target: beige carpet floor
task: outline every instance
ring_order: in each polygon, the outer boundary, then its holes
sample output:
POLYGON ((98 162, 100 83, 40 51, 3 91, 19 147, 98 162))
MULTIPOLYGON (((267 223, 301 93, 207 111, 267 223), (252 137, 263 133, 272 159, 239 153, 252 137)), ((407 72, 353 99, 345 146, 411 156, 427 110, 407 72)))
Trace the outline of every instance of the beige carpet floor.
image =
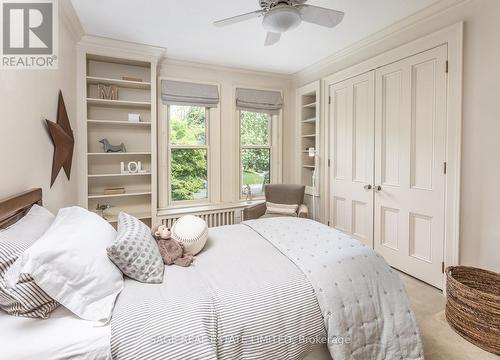
POLYGON ((485 351, 468 342, 457 334, 448 324, 445 318, 444 311, 446 300, 441 291, 424 283, 404 274, 400 274, 405 285, 420 328, 426 360, 479 360, 500 359, 500 357, 485 351))

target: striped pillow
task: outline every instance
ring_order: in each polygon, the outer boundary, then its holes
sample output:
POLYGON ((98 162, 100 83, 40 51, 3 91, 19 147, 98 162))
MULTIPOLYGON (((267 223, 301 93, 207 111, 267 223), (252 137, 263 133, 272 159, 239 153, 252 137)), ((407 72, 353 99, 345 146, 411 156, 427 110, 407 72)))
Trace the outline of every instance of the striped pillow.
POLYGON ((297 216, 297 212, 299 205, 279 204, 268 202, 266 202, 266 214, 273 214, 287 216, 297 216))
POLYGON ((4 276, 8 269, 26 249, 28 249, 50 226, 55 217, 47 210, 41 207, 34 205, 26 216, 13 225, 4 230, 0 231, 0 308, 9 314, 22 317, 41 318, 48 318, 49 315, 59 304, 49 297, 34 281, 28 274, 22 274, 17 285, 13 288, 9 288, 6 283, 4 276))

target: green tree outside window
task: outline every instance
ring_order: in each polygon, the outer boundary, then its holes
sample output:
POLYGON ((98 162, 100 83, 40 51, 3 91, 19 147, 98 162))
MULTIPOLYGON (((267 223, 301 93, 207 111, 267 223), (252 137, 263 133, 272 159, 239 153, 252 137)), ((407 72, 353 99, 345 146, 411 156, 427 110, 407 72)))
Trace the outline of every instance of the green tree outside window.
POLYGON ((175 106, 173 105, 169 107, 169 114, 171 157, 171 197, 173 201, 198 200, 208 198, 207 184, 208 178, 208 160, 207 139, 206 108, 191 106, 175 106))
POLYGON ((253 194, 259 194, 263 192, 263 185, 269 183, 270 177, 270 124, 271 118, 269 114, 244 111, 240 112, 240 134, 242 150, 241 151, 242 183, 243 187, 250 185, 253 194))
MULTIPOLYGON (((170 105, 169 110, 169 130, 171 169, 171 197, 173 201, 199 200, 208 199, 208 178, 207 109, 203 107, 170 105)), ((269 114, 242 111, 240 119, 242 155, 241 159, 242 167, 242 185, 251 185, 255 195, 262 191, 262 184, 269 183, 270 165, 270 118, 269 114)))

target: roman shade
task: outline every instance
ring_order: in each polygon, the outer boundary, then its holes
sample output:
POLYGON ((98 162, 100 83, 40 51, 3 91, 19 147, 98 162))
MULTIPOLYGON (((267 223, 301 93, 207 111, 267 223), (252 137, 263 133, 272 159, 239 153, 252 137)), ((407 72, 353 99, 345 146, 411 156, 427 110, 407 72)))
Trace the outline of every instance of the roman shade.
POLYGON ((283 106, 283 99, 281 93, 277 91, 256 90, 254 89, 236 88, 236 105, 238 110, 258 112, 264 112, 274 115, 278 115, 283 106))
POLYGON ((162 80, 161 85, 161 95, 163 103, 167 105, 183 105, 209 107, 217 107, 219 103, 219 91, 216 85, 201 84, 169 80, 162 80))

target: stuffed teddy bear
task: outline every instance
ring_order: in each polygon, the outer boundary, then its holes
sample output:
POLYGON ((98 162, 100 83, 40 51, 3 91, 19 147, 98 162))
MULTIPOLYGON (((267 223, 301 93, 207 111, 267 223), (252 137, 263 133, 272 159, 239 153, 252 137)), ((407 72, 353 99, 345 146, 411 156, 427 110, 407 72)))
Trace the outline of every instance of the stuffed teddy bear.
POLYGON ((157 240, 161 256, 162 256, 163 260, 166 265, 171 265, 173 264, 184 267, 190 266, 193 260, 193 255, 185 253, 183 245, 175 240, 171 238, 171 233, 169 228, 163 225, 158 225, 152 229, 152 233, 153 237, 157 240))

